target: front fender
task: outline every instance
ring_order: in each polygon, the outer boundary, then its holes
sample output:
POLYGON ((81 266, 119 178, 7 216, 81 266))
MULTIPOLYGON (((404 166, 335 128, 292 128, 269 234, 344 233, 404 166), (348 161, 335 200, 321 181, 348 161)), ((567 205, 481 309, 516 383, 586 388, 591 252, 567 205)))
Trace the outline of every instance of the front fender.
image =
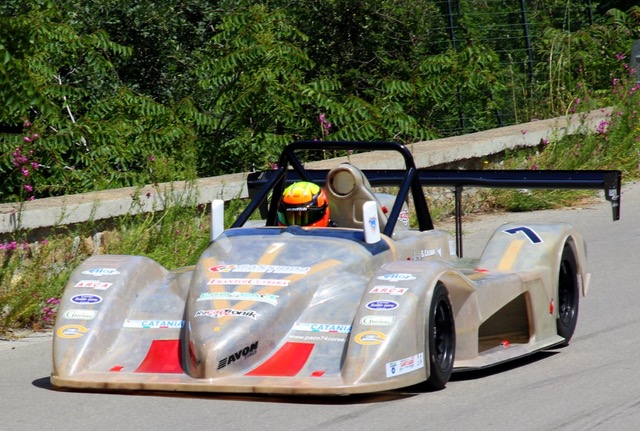
POLYGON ((134 371, 143 360, 153 338, 178 339, 184 324, 184 306, 188 288, 189 273, 180 275, 170 272, 154 261, 146 257, 115 255, 101 255, 92 257, 83 262, 72 274, 63 293, 54 330, 52 379, 73 380, 73 376, 92 371, 107 371, 114 367, 124 371, 134 371))
POLYGON ((407 386, 425 381, 429 376, 428 354, 425 339, 429 306, 436 283, 444 273, 453 270, 448 263, 433 261, 407 261, 388 262, 376 272, 368 284, 353 322, 352 333, 343 369, 343 376, 346 383, 355 385, 376 382, 389 382, 391 378, 397 381, 397 387, 407 386))

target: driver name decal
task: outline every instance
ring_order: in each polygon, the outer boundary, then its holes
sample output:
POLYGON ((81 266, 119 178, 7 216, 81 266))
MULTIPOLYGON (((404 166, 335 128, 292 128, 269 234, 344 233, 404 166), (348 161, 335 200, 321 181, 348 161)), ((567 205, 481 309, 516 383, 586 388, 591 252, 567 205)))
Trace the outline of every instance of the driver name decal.
POLYGON ((207 284, 210 285, 241 285, 264 286, 276 286, 285 287, 289 285, 290 280, 274 279, 260 279, 238 278, 215 278, 209 280, 207 284))
POLYGON ((241 272, 250 273, 254 272, 259 273, 288 274, 306 274, 310 271, 310 267, 289 266, 275 265, 259 265, 249 264, 233 265, 219 265, 209 268, 209 271, 214 272, 221 272, 225 273, 232 272, 241 272))

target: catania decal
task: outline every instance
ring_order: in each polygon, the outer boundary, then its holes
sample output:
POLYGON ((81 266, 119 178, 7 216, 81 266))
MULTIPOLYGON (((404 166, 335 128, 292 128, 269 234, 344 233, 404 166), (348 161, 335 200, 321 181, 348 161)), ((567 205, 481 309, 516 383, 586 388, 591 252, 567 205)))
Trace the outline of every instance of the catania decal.
POLYGON ((123 327, 127 328, 148 329, 163 329, 180 328, 184 327, 184 320, 132 320, 128 319, 123 322, 123 327))
POLYGON ((253 310, 237 310, 229 308, 225 309, 217 310, 199 310, 196 312, 194 317, 200 317, 205 316, 213 318, 232 317, 240 316, 241 317, 248 317, 256 320, 257 313, 253 310))
POLYGON ((256 354, 258 346, 258 340, 250 345, 245 347, 241 349, 235 353, 219 361, 217 369, 219 370, 236 361, 242 358, 247 358, 256 354))
POLYGON ((317 323, 308 323, 296 322, 292 329, 298 331, 316 332, 337 333, 347 334, 351 332, 352 326, 350 325, 331 324, 317 323))

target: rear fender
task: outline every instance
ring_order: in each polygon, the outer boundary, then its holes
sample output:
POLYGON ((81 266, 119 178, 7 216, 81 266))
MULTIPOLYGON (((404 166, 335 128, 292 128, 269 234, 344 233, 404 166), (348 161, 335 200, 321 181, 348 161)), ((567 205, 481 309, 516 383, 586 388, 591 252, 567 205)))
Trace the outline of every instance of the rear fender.
POLYGON ((528 273, 533 269, 538 269, 543 271, 534 271, 536 276, 544 276, 544 283, 550 295, 556 286, 560 260, 565 243, 569 243, 574 250, 578 266, 579 278, 581 282, 583 294, 586 294, 588 278, 586 263, 586 247, 582 236, 570 225, 565 223, 547 224, 536 223, 522 224, 509 223, 503 225, 496 230, 486 246, 478 263, 478 268, 489 271, 512 272, 520 274, 525 282, 528 273))

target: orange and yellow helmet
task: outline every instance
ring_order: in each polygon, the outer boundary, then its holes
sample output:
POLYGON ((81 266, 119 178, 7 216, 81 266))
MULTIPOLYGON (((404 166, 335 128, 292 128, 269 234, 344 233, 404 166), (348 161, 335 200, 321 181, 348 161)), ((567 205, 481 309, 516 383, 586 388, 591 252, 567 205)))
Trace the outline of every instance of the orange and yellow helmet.
POLYGON ((325 227, 329 225, 330 212, 327 198, 325 192, 316 184, 309 182, 296 182, 287 187, 284 191, 278 205, 278 224, 283 226, 292 225, 318 227, 325 227))

